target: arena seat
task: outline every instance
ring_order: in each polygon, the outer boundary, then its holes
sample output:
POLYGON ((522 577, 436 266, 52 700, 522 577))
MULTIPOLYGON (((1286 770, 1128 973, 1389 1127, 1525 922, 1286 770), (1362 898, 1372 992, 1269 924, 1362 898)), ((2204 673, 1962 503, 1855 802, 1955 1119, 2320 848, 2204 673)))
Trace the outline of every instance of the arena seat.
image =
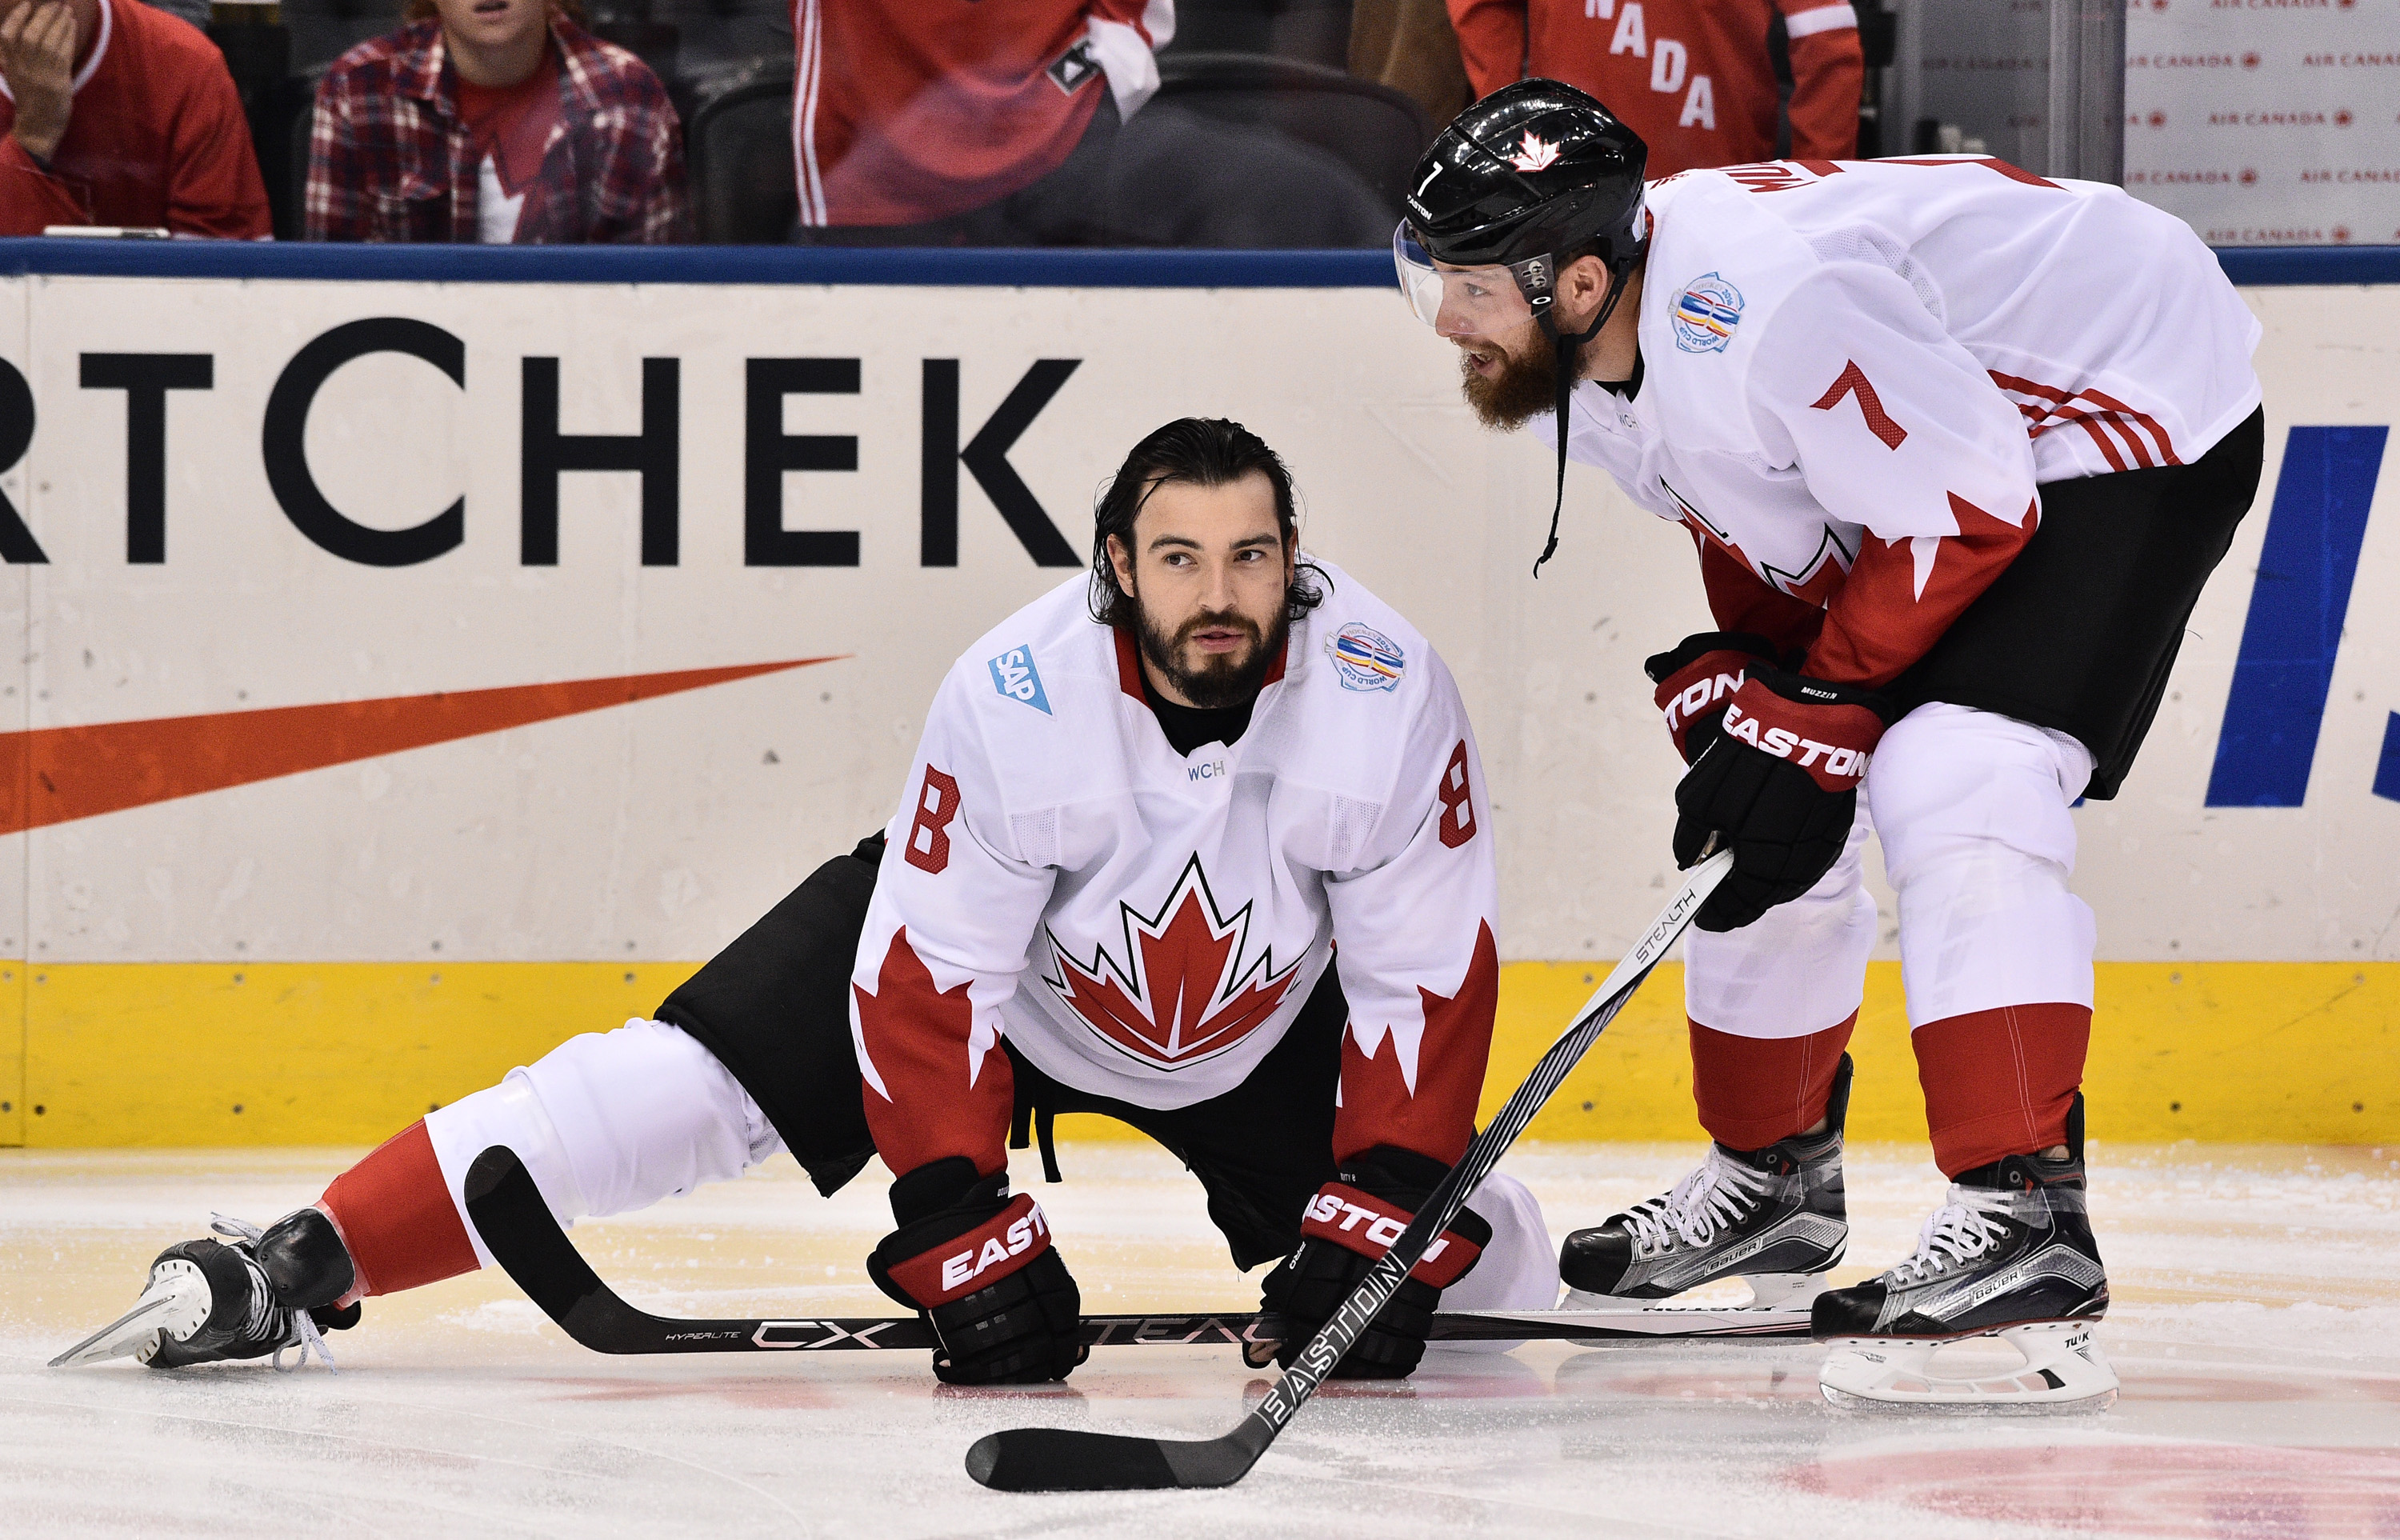
POLYGON ((686 148, 697 237, 704 244, 779 244, 788 238, 798 212, 793 140, 794 64, 788 57, 747 64, 699 86, 686 118, 686 148))
POLYGON ((1157 99, 1207 116, 1278 132, 1330 154, 1350 168, 1398 217, 1409 176, 1432 137, 1432 128, 1417 102, 1396 89, 1324 66, 1292 59, 1245 53, 1169 52, 1159 57, 1162 84, 1157 99))

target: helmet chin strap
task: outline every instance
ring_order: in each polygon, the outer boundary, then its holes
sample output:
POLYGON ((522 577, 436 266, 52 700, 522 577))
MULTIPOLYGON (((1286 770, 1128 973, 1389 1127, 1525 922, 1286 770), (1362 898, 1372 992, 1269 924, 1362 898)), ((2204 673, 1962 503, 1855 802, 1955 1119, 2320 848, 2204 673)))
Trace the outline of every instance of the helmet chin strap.
POLYGON ((1612 315, 1630 280, 1632 264, 1629 263, 1612 274, 1611 286, 1593 322, 1580 334, 1569 334, 1559 330, 1554 315, 1555 301, 1541 311, 1540 326, 1554 338, 1557 349, 1557 379, 1554 421, 1557 450, 1554 504, 1547 542, 1533 569, 1536 580, 1543 565, 1554 555, 1559 544, 1559 525, 1562 508, 1564 473, 1568 459, 1570 394, 1575 382, 1575 368, 1578 351, 1597 335, 1612 315))

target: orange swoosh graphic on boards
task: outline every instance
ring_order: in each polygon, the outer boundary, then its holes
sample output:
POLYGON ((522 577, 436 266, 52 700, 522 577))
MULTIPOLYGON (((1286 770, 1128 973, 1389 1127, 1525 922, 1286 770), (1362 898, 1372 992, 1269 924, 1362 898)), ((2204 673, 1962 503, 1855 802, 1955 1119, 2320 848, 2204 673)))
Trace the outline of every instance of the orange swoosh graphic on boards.
POLYGON ((0 834, 13 833, 791 669, 839 660, 836 656, 512 687, 0 733, 0 834))

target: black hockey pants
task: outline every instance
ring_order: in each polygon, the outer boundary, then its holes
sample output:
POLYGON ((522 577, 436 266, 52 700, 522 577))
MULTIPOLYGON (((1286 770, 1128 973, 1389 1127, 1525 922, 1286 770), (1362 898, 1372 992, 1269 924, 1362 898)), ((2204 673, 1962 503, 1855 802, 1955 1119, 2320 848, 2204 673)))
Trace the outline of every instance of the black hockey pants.
MULTIPOLYGON (((690 1033, 722 1062, 764 1112, 821 1192, 829 1195, 856 1175, 874 1153, 850 1024, 849 980, 885 841, 880 833, 825 865, 667 998, 655 1015, 690 1033)), ((1286 1034, 1240 1086, 1180 1110, 1147 1110, 1059 1085, 1007 1047, 1016 1082, 1015 1146, 1024 1149, 1029 1126, 1041 1128, 1045 1170, 1057 1170, 1048 1147, 1048 1122, 1058 1112, 1099 1112, 1135 1127, 1174 1153, 1202 1181, 1211 1219, 1225 1235, 1236 1266, 1245 1270, 1296 1247, 1302 1206, 1335 1171, 1331 1143, 1346 1002, 1330 967, 1286 1034)))
POLYGON ((1887 691, 1905 711, 1932 700, 1987 710, 2073 735, 2092 752, 2096 769, 2083 795, 2094 800, 2114 798, 2153 720, 2196 601, 2255 497, 2263 460, 2263 409, 2191 463, 2041 484, 2039 526, 2022 552, 1921 660, 1901 675, 1887 691))

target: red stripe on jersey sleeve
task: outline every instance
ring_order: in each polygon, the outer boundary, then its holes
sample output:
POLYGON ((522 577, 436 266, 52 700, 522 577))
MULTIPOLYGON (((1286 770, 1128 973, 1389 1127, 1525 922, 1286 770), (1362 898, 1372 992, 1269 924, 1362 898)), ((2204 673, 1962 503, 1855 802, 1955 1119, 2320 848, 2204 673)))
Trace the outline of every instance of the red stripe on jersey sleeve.
POLYGON ((2064 422, 2080 427, 2092 440, 2114 470, 2182 464, 2169 435, 2154 417, 2094 388, 2075 392, 1993 370, 1989 375, 2005 393, 2035 398, 2033 402, 2014 402, 2028 421, 2028 439, 2036 439, 2064 422), (2079 404, 2089 402, 2097 411, 2079 404))
POLYGON ((1961 533, 1939 538, 1931 566, 1919 590, 1914 539, 1866 538, 1843 587, 1827 606, 1823 630, 1802 666, 1803 674, 1824 680, 1877 688, 1889 683, 1919 659, 2015 557, 2038 526, 2039 503, 2030 503, 2022 523, 2011 525, 1954 494, 1948 499, 1961 533))
POLYGON ((1380 1144, 1390 1144, 1453 1165, 1464 1153, 1474 1131, 1474 1120, 1487 1065, 1497 995, 1496 945, 1489 922, 1482 922, 1471 958, 1456 994, 1447 998, 1419 987, 1425 1027, 1417 1048, 1415 1087, 1411 1095, 1392 1034, 1385 1031, 1371 1057, 1361 1051, 1355 1032, 1343 1032, 1341 1102, 1335 1120, 1333 1152, 1338 1162, 1380 1144))
POLYGON ((1004 1140, 1015 1100, 1011 1063, 996 1041, 976 1063, 969 1047, 974 1017, 967 983, 942 992, 910 943, 905 926, 894 931, 874 994, 853 986, 865 1049, 887 1093, 879 1097, 870 1083, 864 1087, 865 1111, 878 1152, 891 1171, 901 1176, 949 1155, 969 1157, 982 1176, 1005 1168, 1004 1140))

